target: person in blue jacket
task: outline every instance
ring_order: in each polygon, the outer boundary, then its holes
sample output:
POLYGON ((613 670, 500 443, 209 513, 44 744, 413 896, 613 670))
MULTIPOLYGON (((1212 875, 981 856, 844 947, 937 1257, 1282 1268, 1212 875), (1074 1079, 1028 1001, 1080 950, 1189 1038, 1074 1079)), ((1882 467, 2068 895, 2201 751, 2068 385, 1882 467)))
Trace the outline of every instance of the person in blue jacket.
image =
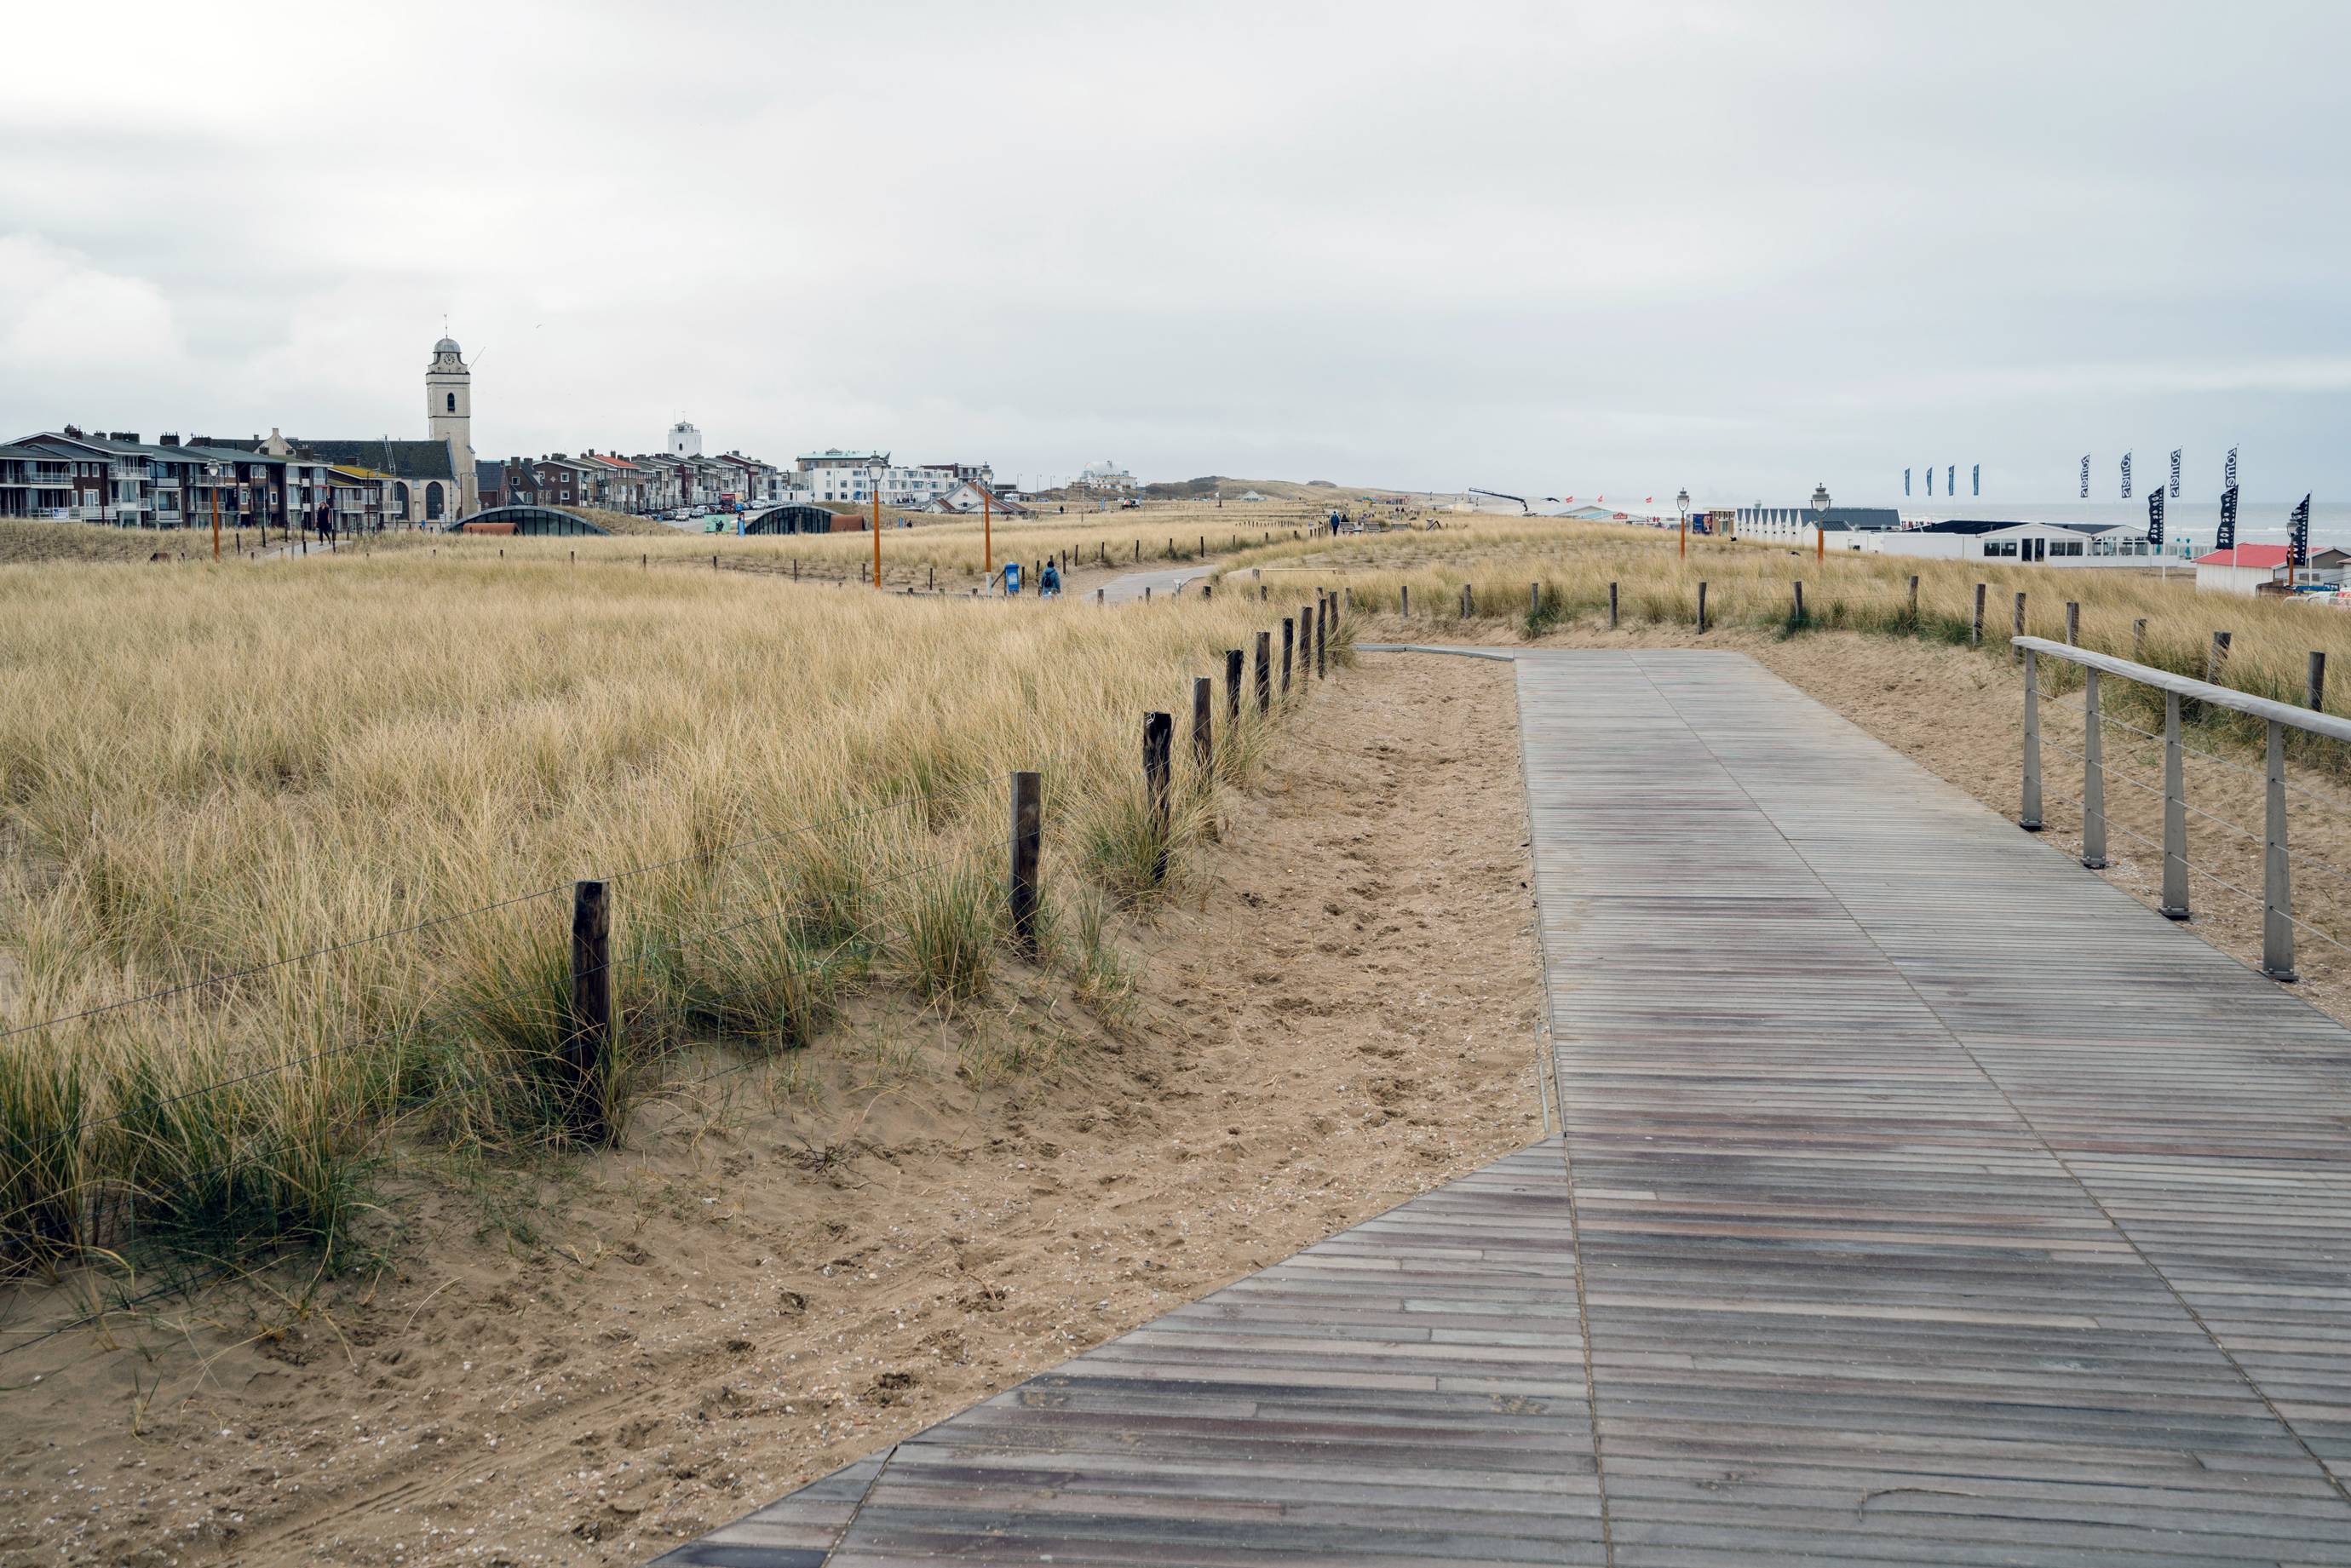
POLYGON ((1039 580, 1040 599, 1057 597, 1061 586, 1058 569, 1053 561, 1048 560, 1043 566, 1039 580))

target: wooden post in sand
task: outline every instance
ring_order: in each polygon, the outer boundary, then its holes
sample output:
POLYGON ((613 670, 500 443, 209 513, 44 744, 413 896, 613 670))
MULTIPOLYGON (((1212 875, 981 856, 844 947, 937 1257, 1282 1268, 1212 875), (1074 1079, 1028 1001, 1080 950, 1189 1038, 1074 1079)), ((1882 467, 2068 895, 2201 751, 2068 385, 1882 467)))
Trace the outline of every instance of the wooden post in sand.
POLYGON ((2068 646, 2079 646, 2079 623, 2080 607, 2078 601, 2067 601, 2065 607, 2065 623, 2064 641, 2068 646))
POLYGON ((1270 712, 1271 697, 1270 680, 1270 632, 1261 631, 1255 636, 1254 681, 1258 709, 1262 716, 1270 712))
POLYGON ((1792 613, 1794 624, 1801 629, 1805 623, 1805 612, 1803 598, 1803 583, 1800 580, 1794 580, 1792 584, 1793 595, 1793 605, 1792 613))
MULTIPOLYGON (((2020 591, 2015 594, 2013 615, 2013 634, 2018 637, 2025 635, 2026 615, 2026 592, 2020 591)), ((2011 657, 2017 656, 2012 650, 2011 657)))
POLYGON ((2210 649, 2208 654, 2207 684, 2220 685, 2225 671, 2231 648, 2232 633, 2215 630, 2211 634, 2210 649))
POLYGON ((2325 690, 2326 656, 2324 652, 2311 651, 2308 655, 2305 697, 2305 706, 2314 712, 2322 711, 2325 690))
POLYGON ((1281 637, 1280 693, 1286 700, 1291 690, 1295 623, 1293 618, 1284 617, 1280 622, 1281 637))
POLYGON ((1167 712, 1152 712, 1145 715, 1143 741, 1144 762, 1155 849, 1153 873, 1154 885, 1164 883, 1167 868, 1172 814, 1171 761, 1172 717, 1167 712))
POLYGON ((1618 625, 1618 584, 1613 580, 1609 585, 1608 604, 1608 626, 1611 631, 1616 630, 1618 625))
POLYGON ((1975 585, 1972 629, 1972 643, 1980 647, 1982 640, 1987 589, 1987 584, 1980 582, 1975 585))
POLYGON ((1228 716, 1228 725, 1237 724, 1240 714, 1241 694, 1245 658, 1243 649, 1229 649, 1224 652, 1228 716))
POLYGON ((2147 618, 2140 618, 2134 621, 2133 634, 2132 663, 2143 663, 2143 651, 2147 622, 2147 618))
POLYGON ((563 1046, 567 1129, 573 1136, 587 1142, 603 1142, 607 1133, 607 1109, 603 1094, 612 1032, 612 982, 611 963, 608 883, 598 879, 576 882, 571 936, 571 1023, 563 1046))
POLYGON ((1011 778, 1009 910, 1015 944, 1023 951, 1034 953, 1036 946, 1036 911, 1041 838, 1041 774, 1032 771, 1015 771, 1011 778))
POLYGON ((1196 677, 1193 689, 1192 748, 1196 764, 1204 776, 1211 771, 1213 765, 1213 737, 1212 718, 1213 680, 1208 677, 1196 677))

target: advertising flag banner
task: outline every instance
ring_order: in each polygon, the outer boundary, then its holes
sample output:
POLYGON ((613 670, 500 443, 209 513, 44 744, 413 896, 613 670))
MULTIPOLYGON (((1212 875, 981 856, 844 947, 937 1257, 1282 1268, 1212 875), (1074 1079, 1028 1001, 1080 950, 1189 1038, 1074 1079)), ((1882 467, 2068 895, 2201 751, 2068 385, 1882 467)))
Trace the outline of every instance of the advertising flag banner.
POLYGON ((1925 471, 1925 478, 1928 497, 1934 496, 1932 469, 1930 465, 1925 471))
POLYGON ((2309 562, 2308 539, 2311 497, 2307 494, 2291 516, 2289 530, 2290 564, 2296 569, 2307 568, 2309 562))
POLYGON ((2090 455, 2085 455, 2081 460, 2080 479, 2080 498, 2086 500, 2089 496, 2091 458, 2090 455))
POLYGON ((1912 495, 1912 470, 1906 468, 1904 477, 1905 494, 1907 497, 1912 495))
POLYGON ((2149 519, 2147 538, 2149 545, 2159 552, 2163 543, 2165 509, 2163 486, 2159 486, 2148 495, 2149 519))
POLYGON ((1956 497, 1956 465, 1947 465, 1947 476, 1946 493, 1947 497, 1956 497))
POLYGON ((1971 496, 1980 497, 1980 463, 1973 465, 1971 483, 1971 496))
POLYGON ((2131 474, 2132 454, 2127 451, 2121 459, 2120 497, 2125 500, 2132 498, 2132 487, 2131 474))
POLYGON ((2223 491, 2220 502, 2220 517, 2215 548, 2219 551, 2234 549, 2239 494, 2237 486, 2232 483, 2223 491))
POLYGON ((2181 450, 2176 449, 2170 454, 2170 471, 2168 491, 2171 498, 2179 498, 2180 494, 2181 474, 2181 450))
POLYGON ((2224 489, 2234 490, 2238 486, 2238 471, 2237 448, 2231 448, 2228 453, 2225 465, 2224 478, 2224 489))

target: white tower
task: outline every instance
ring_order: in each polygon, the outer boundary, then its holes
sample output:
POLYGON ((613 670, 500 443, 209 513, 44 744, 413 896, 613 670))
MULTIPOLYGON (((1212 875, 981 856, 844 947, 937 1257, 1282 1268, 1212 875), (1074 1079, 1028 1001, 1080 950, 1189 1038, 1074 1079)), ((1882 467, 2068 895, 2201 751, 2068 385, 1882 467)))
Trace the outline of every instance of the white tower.
POLYGON ((665 451, 671 456, 699 456, 702 453, 702 438, 699 430, 687 421, 682 419, 668 429, 666 436, 665 451))
POLYGON ((464 362, 459 345, 446 336, 436 343, 426 378, 429 438, 449 443, 456 487, 461 501, 455 515, 465 517, 479 510, 479 497, 470 431, 470 373, 464 362))

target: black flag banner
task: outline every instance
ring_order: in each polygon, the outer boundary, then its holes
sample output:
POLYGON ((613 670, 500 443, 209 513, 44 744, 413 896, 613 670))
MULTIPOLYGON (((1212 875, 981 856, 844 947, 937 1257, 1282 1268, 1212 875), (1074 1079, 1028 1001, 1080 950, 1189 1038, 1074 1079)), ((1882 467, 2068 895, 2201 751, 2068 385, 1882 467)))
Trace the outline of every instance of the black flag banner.
POLYGON ((2132 454, 2127 452, 2122 456, 2120 469, 2120 497, 2126 501, 2132 497, 2132 484, 2131 474, 2132 454))
POLYGON ((2178 499, 2180 494, 2181 474, 2181 449, 2175 449, 2170 455, 2169 497, 2178 499))
MULTIPOLYGON (((2220 516, 2215 547, 2216 550, 2224 551, 2234 549, 2239 495, 2237 486, 2232 483, 2223 491, 2220 501, 2220 516)), ((2231 465, 2233 470, 2233 453, 2231 465)))
POLYGON ((1947 497, 1956 496, 1956 465, 1949 465, 1947 468, 1947 476, 1946 494, 1947 497))
POLYGON ((1906 467, 1904 478, 1904 492, 1906 497, 1912 495, 1912 471, 1906 467))
POLYGON ((2298 505, 2292 515, 2289 528, 2290 565, 2297 570, 2306 568, 2309 563, 2308 539, 2311 497, 2307 493, 2303 502, 2298 505))
POLYGON ((2087 500, 2090 491, 2090 480, 2091 455, 2085 455, 2081 460, 2080 485, 2080 498, 2087 500))
POLYGON ((1980 464, 1973 465, 1971 482, 1971 495, 1977 497, 1980 496, 1980 464))
POLYGON ((2224 489, 2234 490, 2238 486, 2238 471, 2237 448, 2231 448, 2228 453, 2225 464, 2224 479, 2224 489))
POLYGON ((2149 517, 2147 538, 2150 548, 2159 555, 2164 540, 2164 488, 2159 485, 2147 497, 2149 517))

